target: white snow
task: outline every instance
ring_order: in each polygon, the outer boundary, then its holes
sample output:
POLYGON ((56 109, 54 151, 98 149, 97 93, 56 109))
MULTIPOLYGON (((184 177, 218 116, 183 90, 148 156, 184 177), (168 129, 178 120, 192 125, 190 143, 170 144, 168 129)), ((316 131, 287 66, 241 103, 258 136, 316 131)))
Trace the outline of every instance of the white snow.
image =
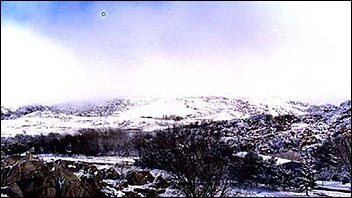
POLYGON ((147 98, 149 97, 123 99, 128 102, 123 103, 119 108, 120 103, 115 104, 112 100, 95 106, 106 116, 80 116, 54 112, 49 110, 33 112, 22 117, 10 120, 1 120, 1 137, 14 136, 17 134, 38 135, 42 134, 46 135, 51 132, 56 133, 67 133, 74 134, 78 129, 85 128, 98 128, 102 127, 123 128, 138 128, 147 131, 166 128, 178 124, 189 124, 201 120, 230 120, 236 118, 246 118, 252 115, 264 113, 269 113, 273 115, 292 113, 300 115, 304 113, 309 106, 304 106, 299 103, 295 104, 276 98, 258 100, 242 98, 235 98, 213 97, 210 96, 206 97, 161 98, 147 98), (179 116, 184 119, 177 121, 170 119, 165 119, 165 116, 179 116), (111 110, 115 110, 110 114, 105 114, 111 110), (107 108, 103 108, 105 104, 107 108))
POLYGON ((105 179, 103 181, 108 184, 114 186, 115 186, 120 183, 120 180, 105 179))
POLYGON ((125 194, 124 193, 113 188, 108 186, 105 186, 102 190, 103 193, 105 193, 110 196, 117 197, 123 197, 125 194))
MULTIPOLYGON (((232 197, 307 197, 305 192, 284 191, 277 191, 264 188, 247 188, 246 190, 242 189, 244 188, 232 187, 226 195, 232 197)), ((350 197, 352 193, 346 193, 333 191, 313 190, 308 192, 310 198, 311 197, 327 197, 325 196, 334 197, 350 197)))
POLYGON ((342 190, 347 190, 351 191, 351 183, 342 184, 342 182, 330 181, 317 181, 317 186, 318 186, 331 189, 342 190))
POLYGON ((150 171, 151 175, 156 178, 159 176, 163 176, 161 177, 165 179, 168 178, 170 178, 171 177, 169 173, 167 171, 158 169, 154 169, 150 171))
POLYGON ((303 129, 308 127, 308 124, 304 123, 294 123, 290 126, 294 129, 303 129))
MULTIPOLYGON (((280 165, 286 163, 293 161, 291 160, 286 159, 275 157, 274 157, 277 161, 276 160, 276 164, 280 165)), ((239 152, 235 154, 236 156, 244 158, 247 154, 247 152, 239 152)), ((273 157, 269 156, 260 154, 258 155, 263 158, 264 160, 268 160, 273 157)))
POLYGON ((65 160, 68 161, 75 161, 91 163, 96 163, 100 164, 113 165, 117 163, 124 162, 126 162, 130 164, 133 164, 137 158, 135 157, 130 157, 110 156, 87 156, 83 155, 67 156, 63 156, 48 154, 38 154, 40 155, 35 155, 39 158, 44 160, 45 161, 65 160))
POLYGON ((329 191, 315 190, 311 190, 313 191, 309 194, 317 195, 321 197, 351 197, 352 194, 350 193, 346 193, 333 191, 329 191))

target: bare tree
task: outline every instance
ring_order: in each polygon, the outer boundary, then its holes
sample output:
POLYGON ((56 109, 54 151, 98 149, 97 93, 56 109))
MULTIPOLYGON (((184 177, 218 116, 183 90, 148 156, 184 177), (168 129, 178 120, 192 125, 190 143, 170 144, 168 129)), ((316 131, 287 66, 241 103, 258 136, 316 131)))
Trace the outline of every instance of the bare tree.
POLYGON ((232 154, 232 149, 225 143, 221 141, 219 132, 198 128, 199 129, 185 127, 183 128, 175 128, 164 131, 158 132, 155 138, 149 142, 148 146, 142 150, 141 163, 149 167, 163 169, 169 171, 173 177, 176 185, 186 196, 195 197, 205 197, 224 196, 227 191, 230 184, 228 177, 230 158, 232 154))

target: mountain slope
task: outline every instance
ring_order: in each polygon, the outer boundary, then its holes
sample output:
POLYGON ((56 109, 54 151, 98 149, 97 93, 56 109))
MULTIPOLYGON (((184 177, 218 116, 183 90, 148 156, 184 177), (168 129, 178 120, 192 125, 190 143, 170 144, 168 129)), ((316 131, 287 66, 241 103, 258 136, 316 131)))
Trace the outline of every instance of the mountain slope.
POLYGON ((253 116, 264 115, 269 115, 276 116, 289 114, 299 116, 305 115, 306 124, 310 119, 312 123, 323 123, 314 127, 323 127, 328 122, 340 122, 345 125, 349 124, 351 101, 343 102, 341 106, 327 105, 312 105, 305 103, 290 101, 286 101, 276 98, 261 100, 256 100, 245 98, 230 98, 214 96, 205 96, 203 97, 193 97, 171 98, 166 99, 160 98, 118 98, 98 103, 64 104, 49 106, 41 106, 41 105, 21 107, 16 110, 11 110, 4 107, 1 108, 1 136, 11 136, 24 133, 29 134, 47 134, 51 132, 66 133, 73 133, 81 128, 111 127, 118 128, 130 128, 148 131, 161 128, 166 128, 175 125, 183 125, 198 122, 253 118, 253 116))

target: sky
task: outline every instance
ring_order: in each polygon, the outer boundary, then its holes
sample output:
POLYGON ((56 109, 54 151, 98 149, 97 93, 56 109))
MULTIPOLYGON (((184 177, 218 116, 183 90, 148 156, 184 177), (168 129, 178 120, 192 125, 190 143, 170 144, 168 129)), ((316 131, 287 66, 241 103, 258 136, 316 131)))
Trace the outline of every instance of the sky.
POLYGON ((338 104, 351 98, 351 2, 99 2, 11 2, 1 1, 1 106, 10 106, 36 103, 51 104, 80 100, 91 100, 124 96, 137 96, 144 95, 172 97, 206 95, 216 95, 258 98, 276 97, 319 104, 327 103, 338 104), (103 10, 108 14, 105 18, 100 15, 103 10))

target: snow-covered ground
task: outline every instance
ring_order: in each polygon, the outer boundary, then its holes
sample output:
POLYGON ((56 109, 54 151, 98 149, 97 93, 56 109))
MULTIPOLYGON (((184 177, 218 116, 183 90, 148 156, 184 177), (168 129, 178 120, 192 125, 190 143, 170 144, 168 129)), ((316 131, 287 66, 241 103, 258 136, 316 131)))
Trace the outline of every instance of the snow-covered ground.
MULTIPOLYGON (((5 119, 1 120, 1 137, 15 136, 17 134, 38 135, 43 134, 45 135, 52 132, 57 133, 75 133, 78 129, 85 128, 94 128, 105 127, 141 129, 145 131, 149 131, 166 128, 170 126, 188 124, 205 120, 230 120, 236 118, 248 118, 249 116, 261 114, 269 114, 273 115, 292 114, 300 115, 305 113, 310 106, 302 103, 294 103, 276 98, 256 100, 245 98, 210 97, 193 97, 171 98, 131 98, 112 100, 105 103, 76 107, 61 105, 57 105, 50 108, 42 108, 45 110, 35 111, 28 114, 11 119, 5 119), (179 117, 176 121, 175 116, 179 117)), ((2 107, 2 113, 7 114, 15 110, 2 107)))
MULTIPOLYGON (((293 161, 291 160, 286 159, 275 157, 274 157, 277 161, 276 160, 276 164, 280 165, 286 163, 293 161)), ((236 156, 244 158, 247 154, 247 152, 239 152, 235 154, 236 156)), ((264 160, 268 160, 273 157, 269 156, 260 154, 258 155, 263 158, 264 160)))
MULTIPOLYGON (((307 197, 306 193, 304 192, 283 191, 269 190, 271 189, 261 188, 248 188, 245 190, 241 188, 235 187, 233 187, 227 194, 227 196, 232 197, 307 197)), ((311 190, 313 191, 309 191, 309 197, 351 197, 351 193, 340 192, 336 191, 315 190, 311 190)), ((351 185, 350 182, 349 185, 351 185)))
POLYGON ((351 183, 342 184, 344 183, 341 182, 331 181, 318 181, 316 182, 317 186, 322 187, 329 189, 340 190, 346 190, 351 191, 351 183))
POLYGON ((133 164, 137 158, 135 157, 130 157, 110 156, 87 156, 83 155, 65 156, 61 155, 45 154, 40 154, 35 156, 46 161, 60 160, 71 161, 77 162, 77 161, 81 162, 85 162, 93 164, 102 164, 113 165, 117 163, 123 162, 131 164, 133 164))
MULTIPOLYGON (((82 155, 68 156, 45 154, 40 155, 35 155, 45 161, 61 160, 87 162, 87 163, 94 164, 100 169, 102 168, 106 169, 112 166, 117 163, 127 163, 132 164, 137 158, 128 157, 110 156, 88 156, 82 155)), ((241 197, 307 197, 305 193, 296 192, 292 191, 281 191, 273 190, 266 188, 252 188, 248 187, 245 189, 233 186, 228 192, 225 196, 236 197, 234 196, 241 197)), ((327 181, 317 181, 317 187, 322 187, 330 189, 329 191, 325 190, 315 190, 309 191, 309 197, 323 197, 327 196, 336 197, 350 197, 352 193, 342 192, 337 191, 340 190, 351 190, 351 183, 343 184, 341 182, 327 181)), ((183 196, 178 190, 168 187, 165 193, 159 195, 163 197, 178 196, 183 196)), ((170 176, 167 171, 155 169, 150 171, 150 172, 155 178, 160 175, 164 178, 169 178, 170 176)), ((113 188, 108 187, 103 190, 110 194, 120 197, 124 195, 124 193, 113 188)), ((123 189, 126 191, 133 191, 134 188, 148 188, 151 184, 151 183, 140 186, 129 186, 128 189, 123 189)), ((104 180, 106 183, 115 184, 119 180, 104 180)), ((278 163, 282 163, 286 162, 286 160, 278 158, 278 163)), ((242 152, 236 154, 241 157, 247 153, 242 152)), ((268 156, 261 156, 264 158, 268 158, 268 156)), ((77 174, 84 174, 78 172, 77 174)))

